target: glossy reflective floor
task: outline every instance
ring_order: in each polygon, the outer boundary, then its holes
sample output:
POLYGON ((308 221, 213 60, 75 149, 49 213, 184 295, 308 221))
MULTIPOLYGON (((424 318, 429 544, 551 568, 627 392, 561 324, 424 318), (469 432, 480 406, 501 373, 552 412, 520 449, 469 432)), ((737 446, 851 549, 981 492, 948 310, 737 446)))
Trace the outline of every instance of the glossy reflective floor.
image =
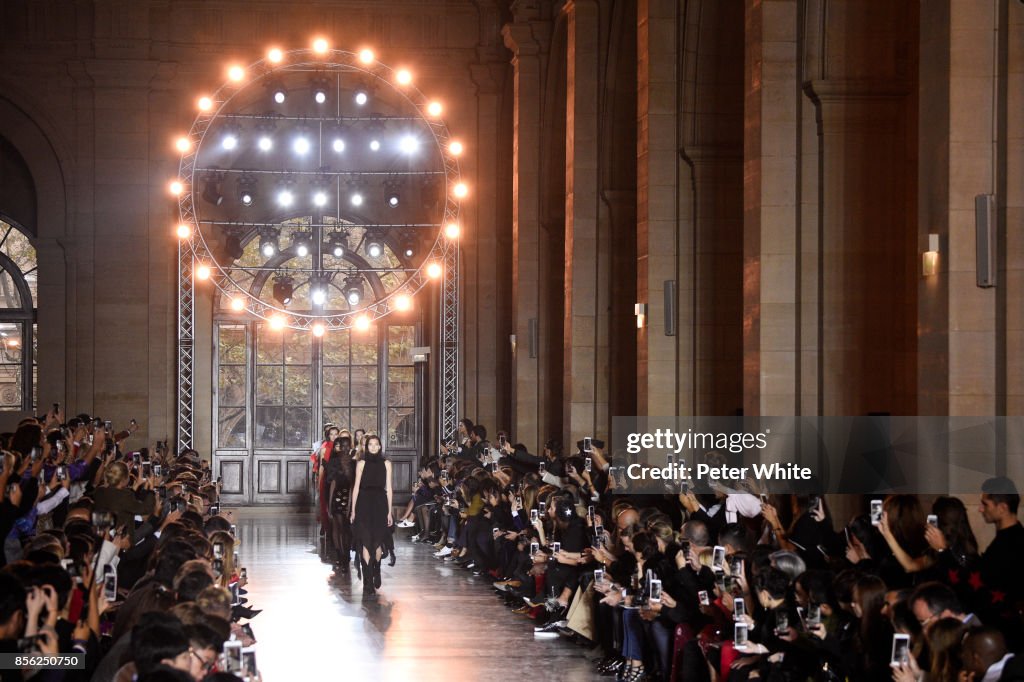
POLYGON ((533 621, 513 614, 495 597, 488 581, 434 559, 431 546, 409 543, 409 531, 399 530, 396 539, 397 566, 383 566, 383 585, 377 597, 363 601, 361 584, 356 577, 335 577, 331 567, 320 562, 315 545, 315 528, 311 514, 262 508, 236 510, 242 565, 248 567, 250 605, 264 610, 252 621, 260 670, 264 682, 296 682, 300 680, 384 680, 465 682, 475 680, 525 679, 566 681, 600 679, 593 671, 587 649, 561 639, 543 640, 533 638, 533 621))

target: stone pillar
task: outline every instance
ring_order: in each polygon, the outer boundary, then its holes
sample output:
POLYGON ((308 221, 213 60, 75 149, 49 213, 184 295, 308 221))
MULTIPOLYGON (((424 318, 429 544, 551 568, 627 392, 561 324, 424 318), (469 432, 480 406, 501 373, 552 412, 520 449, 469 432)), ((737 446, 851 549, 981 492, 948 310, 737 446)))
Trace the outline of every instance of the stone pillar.
POLYGON ((538 360, 541 346, 538 338, 535 348, 537 357, 530 357, 530 328, 538 329, 540 318, 540 187, 540 133, 542 90, 539 32, 541 28, 538 8, 527 3, 513 3, 514 21, 504 27, 502 33, 506 46, 513 51, 514 96, 513 127, 513 221, 512 286, 514 330, 516 348, 512 365, 513 385, 513 437, 518 441, 529 444, 542 444, 546 436, 543 430, 544 401, 538 360))
POLYGON ((678 180, 678 135, 677 131, 678 97, 677 93, 678 59, 675 28, 678 21, 678 4, 669 0, 638 0, 638 79, 637 210, 637 301, 648 305, 644 328, 637 330, 637 414, 655 416, 673 416, 680 410, 677 380, 678 354, 676 338, 664 335, 664 282, 677 278, 678 180))
POLYGON ((799 382, 797 319, 799 269, 795 188, 797 184, 798 86, 796 78, 798 51, 797 0, 747 0, 746 29, 744 177, 744 414, 749 416, 798 414, 799 382))
POLYGON ((608 435, 608 405, 607 240, 600 235, 598 118, 600 81, 600 43, 599 8, 597 0, 569 0, 563 10, 567 16, 566 186, 565 209, 565 303, 564 308, 563 421, 567 444, 589 435, 608 435), (606 257, 602 268, 601 249, 606 257))

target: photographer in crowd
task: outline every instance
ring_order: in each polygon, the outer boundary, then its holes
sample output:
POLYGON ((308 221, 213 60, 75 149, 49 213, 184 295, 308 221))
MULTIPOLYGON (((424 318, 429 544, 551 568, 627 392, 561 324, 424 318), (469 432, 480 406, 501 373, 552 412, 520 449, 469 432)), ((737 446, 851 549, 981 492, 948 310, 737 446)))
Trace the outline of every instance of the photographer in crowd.
POLYGON ((0 575, 0 653, 34 656, 81 655, 85 668, 61 670, 22 667, 0 671, 3 682, 26 680, 202 680, 220 673, 218 679, 259 680, 255 667, 252 630, 241 622, 260 613, 245 604, 246 569, 238 565, 234 524, 219 510, 219 483, 213 480, 208 464, 192 449, 173 455, 165 443, 131 452, 124 449, 137 425, 116 433, 111 422, 81 414, 67 421, 57 404, 45 417, 23 420, 14 433, 0 434, 1 471, 0 530, 5 538, 0 575))
MULTIPOLYGON (((996 539, 982 552, 969 524, 971 512, 954 496, 925 500, 904 494, 863 501, 864 507, 846 523, 833 515, 821 494, 763 496, 756 491, 715 486, 667 491, 661 495, 631 494, 629 481, 609 466, 600 440, 585 438, 569 457, 547 444, 539 458, 503 434, 497 449, 485 442, 486 429, 477 423, 459 457, 449 445, 423 463, 415 497, 404 526, 417 526, 415 541, 435 544, 436 557, 488 580, 512 613, 530 618, 537 638, 563 638, 599 650, 596 672, 622 680, 826 680, 970 681, 1023 680, 1021 592, 1015 566, 1024 531, 1017 519, 1019 497, 1012 481, 999 477, 985 482, 977 518, 996 527, 996 539)), ((721 465, 726 459, 714 451, 704 457, 709 465, 721 465)))

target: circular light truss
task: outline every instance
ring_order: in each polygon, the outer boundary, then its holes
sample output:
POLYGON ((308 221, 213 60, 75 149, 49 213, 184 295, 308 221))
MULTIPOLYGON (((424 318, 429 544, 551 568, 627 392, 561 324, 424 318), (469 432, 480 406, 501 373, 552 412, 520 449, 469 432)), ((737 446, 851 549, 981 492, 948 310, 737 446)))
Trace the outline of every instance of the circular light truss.
MULTIPOLYGON (((361 329, 395 310, 408 310, 409 301, 432 280, 444 276, 440 268, 451 248, 455 250, 460 231, 460 201, 468 193, 460 175, 458 156, 463 152, 463 143, 453 140, 441 116, 442 107, 414 86, 409 72, 380 63, 367 49, 357 53, 327 48, 318 40, 312 49, 270 50, 267 57, 245 67, 233 66, 228 71, 228 79, 214 94, 197 99, 198 113, 187 136, 178 139, 175 145, 181 156, 178 176, 171 183, 171 191, 178 196, 179 214, 178 237, 192 252, 195 262, 194 272, 201 271, 232 304, 231 309, 237 313, 248 312, 269 322, 274 329, 286 327, 321 334, 326 330, 361 329), (358 79, 370 89, 385 87, 412 110, 409 118, 429 131, 441 163, 436 175, 444 175, 441 222, 417 225, 437 228, 431 247, 415 268, 331 269, 332 278, 363 271, 408 273, 404 281, 363 307, 342 312, 291 311, 277 301, 267 301, 256 292, 240 285, 231 275, 237 256, 224 263, 214 255, 225 250, 209 240, 214 228, 204 229, 196 198, 219 205, 224 196, 219 189, 217 198, 204 195, 204 177, 214 171, 197 165, 211 129, 232 119, 231 104, 248 88, 266 86, 268 95, 276 100, 275 82, 295 73, 315 74, 316 79, 347 76, 358 79)), ((270 126, 275 121, 300 119, 307 124, 320 123, 329 122, 339 128, 349 122, 381 120, 380 115, 346 116, 338 111, 337 115, 288 117, 271 112, 261 116, 247 115, 252 119, 265 119, 270 126)), ((287 179, 299 176, 325 176, 323 165, 315 171, 219 169, 215 172, 241 174, 242 181, 250 173, 269 173, 287 179)), ((395 171, 327 171, 330 177, 395 176, 395 171)), ((251 242, 263 223, 234 223, 232 235, 241 242, 239 231, 246 232, 251 242)), ((314 261, 310 277, 310 290, 316 277, 326 287, 322 255, 319 269, 314 261)), ((328 94, 322 95, 314 79, 312 107, 325 105, 328 94)), ((298 274, 295 269, 256 268, 281 275, 298 274)), ((364 241, 372 231, 396 226, 365 224, 364 241)), ((337 235, 345 231, 338 205, 338 222, 333 224, 337 235)), ((254 200, 240 189, 239 198, 247 208, 254 200)), ((294 216, 278 222, 279 235, 294 216)), ((266 275, 259 287, 262 291, 271 275, 266 275)), ((261 138, 259 148, 266 152, 269 148, 261 138)), ((229 146, 222 141, 224 149, 234 149, 237 139, 229 146)), ((403 137, 401 144, 405 152, 409 142, 403 137)), ((392 208, 398 203, 387 197, 392 208)), ((384 117, 394 121, 402 117, 384 117)))

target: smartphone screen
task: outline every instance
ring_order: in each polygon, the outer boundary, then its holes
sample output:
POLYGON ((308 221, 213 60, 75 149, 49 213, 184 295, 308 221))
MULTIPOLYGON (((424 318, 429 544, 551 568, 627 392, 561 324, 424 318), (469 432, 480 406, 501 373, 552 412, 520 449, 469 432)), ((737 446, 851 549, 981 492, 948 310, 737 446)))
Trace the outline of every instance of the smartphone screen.
POLYGON ((104 596, 108 602, 113 602, 117 600, 117 577, 116 573, 111 573, 104 576, 104 596))
POLYGON ((589 437, 584 437, 583 442, 583 452, 588 453, 592 452, 592 438, 588 436, 589 437))
POLYGON ((894 633, 893 638, 891 660, 890 666, 897 667, 909 661, 909 651, 910 637, 908 634, 894 633))
POLYGON ((228 641, 224 643, 223 649, 225 660, 226 672, 238 673, 242 672, 242 666, 243 662, 242 655, 242 646, 240 641, 228 641))
POLYGON ((739 621, 735 623, 734 630, 734 647, 738 648, 742 648, 746 646, 748 639, 748 624, 745 622, 739 621))
POLYGON ((931 514, 927 516, 927 524, 936 528, 938 528, 938 518, 936 514, 931 514))
POLYGON ((714 546, 713 551, 712 569, 718 571, 722 571, 724 567, 725 557, 725 548, 722 546, 714 546))
POLYGON ((883 501, 879 499, 871 500, 870 507, 870 517, 872 525, 880 526, 883 509, 883 501))
POLYGON ((789 628, 788 615, 785 610, 781 609, 776 611, 776 619, 775 630, 776 634, 784 634, 789 628))
POLYGON ((537 542, 531 542, 530 549, 530 553, 531 557, 538 553, 539 551, 539 543, 537 542))
POLYGON ((662 581, 658 579, 654 579, 650 581, 650 591, 649 600, 650 602, 659 603, 661 602, 662 588, 662 581))
POLYGON ((743 598, 739 597, 734 599, 734 619, 738 620, 743 617, 746 613, 745 608, 745 602, 743 598))
POLYGON ((605 574, 603 569, 598 569, 594 571, 594 581, 597 583, 603 583, 605 574))
POLYGON ((704 606, 710 606, 710 600, 708 592, 706 590, 702 590, 698 592, 699 603, 704 606))
POLYGON ((588 473, 592 472, 592 458, 588 457, 585 460, 584 467, 584 471, 588 473))

